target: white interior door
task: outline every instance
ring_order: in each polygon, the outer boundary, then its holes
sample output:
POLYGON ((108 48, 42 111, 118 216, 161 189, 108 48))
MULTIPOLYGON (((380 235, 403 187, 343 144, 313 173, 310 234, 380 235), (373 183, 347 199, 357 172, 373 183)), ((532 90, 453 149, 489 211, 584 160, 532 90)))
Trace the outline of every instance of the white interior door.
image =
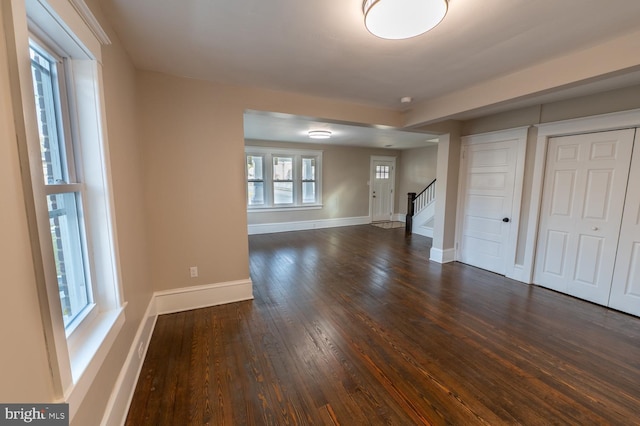
POLYGON ((371 207, 372 205, 372 221, 391 221, 394 208, 394 201, 395 165, 395 161, 391 160, 373 159, 372 164, 371 207))
POLYGON ((461 166, 462 192, 460 207, 462 214, 459 227, 458 248, 457 257, 459 261, 501 274, 505 274, 507 248, 509 247, 509 237, 510 233, 518 149, 516 139, 498 142, 474 144, 463 148, 463 157, 461 166))
POLYGON ((541 211, 534 280, 537 284, 603 305, 608 303, 612 279, 633 144, 634 129, 551 138, 549 142, 541 211))
POLYGON ((609 301, 609 306, 632 314, 640 316, 640 138, 637 130, 633 156, 623 215, 612 286, 609 301))

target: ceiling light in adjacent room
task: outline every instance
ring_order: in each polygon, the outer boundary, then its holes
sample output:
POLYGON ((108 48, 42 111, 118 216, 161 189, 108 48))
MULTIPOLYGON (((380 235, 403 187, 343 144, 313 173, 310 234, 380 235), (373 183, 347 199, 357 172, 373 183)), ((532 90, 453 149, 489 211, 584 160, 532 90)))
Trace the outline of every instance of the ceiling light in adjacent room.
POLYGON ((308 132, 308 136, 313 139, 329 139, 332 135, 331 131, 325 130, 313 130, 308 132))
POLYGON ((384 39, 404 39, 414 37, 429 31, 441 22, 447 12, 447 0, 365 0, 363 4, 363 11, 365 15, 365 27, 373 34, 384 39))

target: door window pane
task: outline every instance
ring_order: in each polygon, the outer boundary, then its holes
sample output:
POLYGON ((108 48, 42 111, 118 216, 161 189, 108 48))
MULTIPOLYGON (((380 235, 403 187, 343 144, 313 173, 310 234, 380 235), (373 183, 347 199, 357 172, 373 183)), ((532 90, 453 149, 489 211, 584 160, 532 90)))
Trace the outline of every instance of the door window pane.
POLYGON ((376 179, 389 179, 390 177, 390 166, 385 166, 377 165, 376 168, 376 179))
POLYGON ((87 306, 91 303, 91 296, 85 274, 81 230, 79 220, 77 193, 70 192, 47 196, 51 233, 61 304, 65 327, 87 306))

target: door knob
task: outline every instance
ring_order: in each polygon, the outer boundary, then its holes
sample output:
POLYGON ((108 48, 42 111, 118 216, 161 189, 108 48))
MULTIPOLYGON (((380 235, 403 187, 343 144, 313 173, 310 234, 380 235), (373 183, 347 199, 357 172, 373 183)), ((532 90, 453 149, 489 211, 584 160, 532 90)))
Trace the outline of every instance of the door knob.
POLYGON ((594 231, 598 231, 600 229, 597 227, 592 227, 593 232, 594 231))
POLYGON ((510 222, 510 219, 505 217, 505 218, 502 219, 503 222, 508 223, 510 222))

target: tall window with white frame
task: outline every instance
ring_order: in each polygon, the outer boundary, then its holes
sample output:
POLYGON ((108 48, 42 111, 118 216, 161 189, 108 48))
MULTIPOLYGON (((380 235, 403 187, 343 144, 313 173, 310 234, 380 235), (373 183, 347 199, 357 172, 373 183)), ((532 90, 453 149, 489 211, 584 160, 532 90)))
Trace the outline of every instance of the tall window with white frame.
POLYGON ((246 165, 248 185, 247 189, 248 199, 248 206, 261 206, 265 204, 265 194, 264 161, 264 157, 259 155, 246 155, 246 165))
POLYGON ((302 156, 302 203, 305 204, 316 203, 317 186, 316 157, 302 156))
POLYGON ((293 166, 293 157, 277 155, 278 156, 273 156, 273 178, 272 182, 273 186, 273 203, 276 205, 291 205, 294 203, 293 166))
POLYGON ((90 279, 84 221, 82 213, 83 185, 78 178, 80 172, 75 161, 76 150, 71 135, 69 123, 69 107, 64 88, 64 62, 42 46, 32 41, 30 45, 31 68, 34 88, 37 119, 40 137, 40 147, 51 234, 61 305, 65 328, 69 331, 84 317, 93 305, 93 298, 90 279))

